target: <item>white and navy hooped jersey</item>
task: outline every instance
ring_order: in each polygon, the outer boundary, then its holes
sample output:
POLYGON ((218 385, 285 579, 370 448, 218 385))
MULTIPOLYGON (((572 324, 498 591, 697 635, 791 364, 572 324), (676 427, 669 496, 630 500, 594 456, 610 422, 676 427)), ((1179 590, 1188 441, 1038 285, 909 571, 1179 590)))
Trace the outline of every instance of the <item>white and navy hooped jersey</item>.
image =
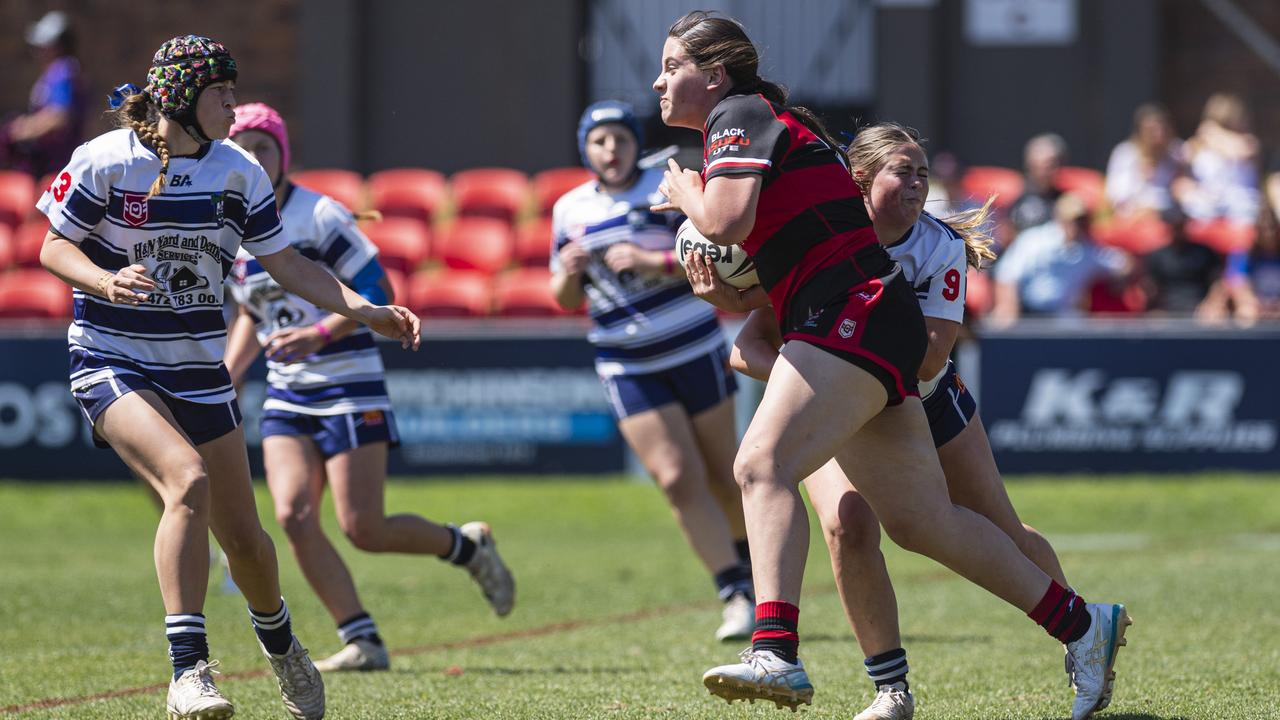
MULTIPOLYGON (((915 290, 923 315, 958 322, 963 321, 967 271, 966 245, 962 237, 944 222, 925 211, 903 239, 885 248, 889 255, 901 265, 905 277, 915 290)), ((938 377, 920 383, 920 392, 922 399, 929 396, 945 372, 945 367, 938 377)))
POLYGON ((593 181, 571 190, 556 203, 553 212, 553 245, 550 264, 553 271, 560 270, 558 251, 569 241, 577 242, 592 255, 583 276, 593 327, 587 338, 597 347, 596 369, 601 376, 653 373, 678 366, 723 346, 724 340, 713 307, 694 296, 686 278, 612 272, 603 261, 606 251, 614 243, 629 242, 648 250, 672 250, 677 216, 650 212, 650 206, 664 199, 656 190, 664 172, 661 168, 645 170, 634 186, 622 193, 610 194, 593 181))
MULTIPOLYGON (((301 361, 289 365, 268 360, 268 386, 264 410, 283 410, 312 415, 333 415, 391 408, 384 380, 384 366, 370 330, 362 325, 353 333, 335 341, 301 361)), ((280 213, 286 239, 303 255, 320 264, 346 284, 377 255, 376 247, 357 227, 351 213, 331 198, 293 185, 280 213)), ((290 327, 309 327, 331 313, 280 287, 253 257, 242 250, 236 259, 230 286, 232 297, 248 311, 255 321, 258 340, 262 345, 273 332, 290 327)))
POLYGON ((164 192, 147 200, 146 194, 161 168, 159 159, 129 128, 109 132, 81 145, 38 202, 37 208, 48 217, 53 231, 77 244, 92 262, 111 272, 140 263, 158 287, 140 306, 113 304, 92 294, 74 290, 74 313, 68 336, 71 352, 71 387, 86 387, 121 373, 142 375, 176 398, 199 403, 224 403, 236 398, 223 362, 227 327, 222 312, 224 283, 239 247, 257 255, 276 253, 288 246, 281 229, 270 179, 252 157, 230 142, 217 141, 204 145, 196 156, 171 158, 164 192))

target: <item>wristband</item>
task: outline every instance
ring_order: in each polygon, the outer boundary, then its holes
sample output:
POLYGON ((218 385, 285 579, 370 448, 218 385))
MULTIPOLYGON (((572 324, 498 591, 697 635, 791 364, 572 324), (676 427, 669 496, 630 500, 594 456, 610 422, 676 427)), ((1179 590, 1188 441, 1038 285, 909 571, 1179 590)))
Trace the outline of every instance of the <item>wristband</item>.
POLYGON ((322 336, 325 346, 332 342, 332 333, 330 329, 321 322, 317 322, 312 326, 315 331, 322 336))
POLYGON ((674 251, 668 250, 663 252, 664 264, 664 269, 667 274, 674 274, 674 251))

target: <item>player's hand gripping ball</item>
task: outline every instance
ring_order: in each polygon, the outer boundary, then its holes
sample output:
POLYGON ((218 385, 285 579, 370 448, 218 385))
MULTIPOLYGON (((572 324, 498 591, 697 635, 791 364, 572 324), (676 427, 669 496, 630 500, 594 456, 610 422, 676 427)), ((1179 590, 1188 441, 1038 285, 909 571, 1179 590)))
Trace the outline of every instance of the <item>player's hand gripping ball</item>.
POLYGON ((677 230, 675 248, 676 255, 682 262, 692 252, 700 253, 711 261, 720 279, 736 288, 745 289, 760 284, 753 260, 740 245, 724 246, 713 243, 706 239, 694 226, 691 220, 686 219, 677 230))

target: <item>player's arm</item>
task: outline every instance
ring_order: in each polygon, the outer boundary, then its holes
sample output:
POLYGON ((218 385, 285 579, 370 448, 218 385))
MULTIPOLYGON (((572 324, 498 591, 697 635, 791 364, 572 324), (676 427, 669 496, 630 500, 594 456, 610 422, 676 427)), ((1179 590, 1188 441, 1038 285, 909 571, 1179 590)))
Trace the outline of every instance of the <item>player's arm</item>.
POLYGON ((929 344, 924 358, 917 373, 920 380, 929 380, 937 376, 945 366, 950 356, 957 338, 961 323, 946 319, 926 316, 925 321, 929 344))
POLYGON ((701 234, 710 241, 720 245, 736 245, 746 240, 754 226, 759 195, 763 184, 762 176, 754 174, 715 175, 704 185, 701 177, 696 171, 680 168, 673 158, 667 161, 669 167, 660 190, 669 199, 666 204, 653 207, 658 211, 677 209, 687 215, 701 234))
POLYGON ((735 340, 730 359, 731 365, 734 369, 758 380, 767 381, 782 346, 782 338, 775 316, 768 309, 756 309, 751 312, 735 340))
POLYGON ((241 305, 229 331, 224 360, 234 386, 239 387, 243 381, 246 373, 261 349, 255 333, 255 322, 245 306, 241 305))
POLYGON ((390 305, 375 305, 353 290, 344 285, 322 267, 306 258, 290 246, 274 253, 258 255, 257 259, 272 277, 285 289, 323 308, 366 325, 378 333, 401 341, 402 347, 417 350, 420 342, 420 320, 405 307, 390 305))
MULTIPOLYGON (((319 351, 329 344, 348 336, 360 327, 360 323, 336 313, 325 317, 311 326, 285 328, 275 332, 266 341, 267 355, 272 361, 286 363, 298 362, 319 351)), ((368 263, 347 282, 348 286, 374 305, 386 305, 391 303, 394 292, 377 258, 373 256, 368 263)))
POLYGON ((90 260, 77 244, 51 230, 46 234, 39 256, 42 267, 68 284, 83 291, 106 299, 111 302, 132 305, 137 305, 147 298, 147 294, 155 289, 155 282, 145 276, 145 267, 137 264, 126 267, 117 272, 107 271, 90 260))
POLYGON ((743 313, 768 306, 771 301, 762 286, 756 285, 741 291, 723 282, 719 277, 711 261, 699 252, 691 251, 684 260, 686 276, 695 295, 722 310, 734 313, 743 313))

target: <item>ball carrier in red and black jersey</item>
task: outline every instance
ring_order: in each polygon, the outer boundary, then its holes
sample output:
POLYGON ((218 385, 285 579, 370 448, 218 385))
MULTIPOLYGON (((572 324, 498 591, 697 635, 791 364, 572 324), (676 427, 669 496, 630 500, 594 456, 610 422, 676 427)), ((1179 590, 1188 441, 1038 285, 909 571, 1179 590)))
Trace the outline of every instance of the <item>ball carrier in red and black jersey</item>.
POLYGON ((763 177, 754 226, 742 245, 755 261, 760 282, 770 296, 784 339, 811 343, 870 372, 885 385, 891 405, 900 403, 905 396, 917 395, 916 375, 928 345, 925 324, 915 296, 896 265, 877 240, 860 191, 841 155, 785 108, 757 93, 733 91, 715 106, 704 129, 704 183, 717 176, 756 174, 763 177))

